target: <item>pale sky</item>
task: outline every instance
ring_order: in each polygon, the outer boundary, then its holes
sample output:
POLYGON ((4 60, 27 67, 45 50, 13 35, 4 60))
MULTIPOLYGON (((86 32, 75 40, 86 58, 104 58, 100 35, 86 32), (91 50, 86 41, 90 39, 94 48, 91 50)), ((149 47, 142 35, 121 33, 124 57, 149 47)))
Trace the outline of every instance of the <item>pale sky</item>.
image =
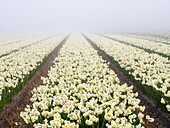
POLYGON ((83 31, 129 31, 152 30, 170 30, 170 0, 0 0, 0 35, 8 34, 25 33, 35 33, 66 31, 78 30, 83 31))

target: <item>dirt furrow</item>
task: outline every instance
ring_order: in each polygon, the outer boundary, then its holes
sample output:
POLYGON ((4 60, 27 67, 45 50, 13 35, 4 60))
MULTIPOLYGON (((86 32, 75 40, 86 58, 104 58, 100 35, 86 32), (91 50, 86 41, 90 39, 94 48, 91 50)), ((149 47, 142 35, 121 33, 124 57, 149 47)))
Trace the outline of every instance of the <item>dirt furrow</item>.
POLYGON ((145 48, 132 44, 119 40, 116 39, 111 37, 100 34, 96 33, 94 33, 94 34, 107 38, 121 43, 127 45, 140 49, 145 51, 145 52, 157 54, 161 56, 166 58, 166 56, 169 60, 170 58, 170 56, 163 53, 154 51, 150 49, 145 48))
POLYGON ((126 83, 130 86, 133 85, 133 90, 134 92, 138 92, 138 97, 141 101, 141 105, 143 105, 147 108, 146 109, 147 114, 151 115, 151 117, 154 117, 155 121, 155 123, 151 126, 148 127, 153 128, 170 128, 170 117, 165 114, 161 109, 159 106, 158 106, 150 99, 145 95, 138 89, 137 88, 135 84, 121 71, 120 70, 116 65, 112 63, 112 62, 104 53, 100 48, 99 50, 99 47, 87 37, 83 34, 82 34, 86 40, 90 43, 95 50, 97 50, 99 55, 102 56, 103 59, 110 63, 109 65, 110 69, 112 69, 117 75, 120 80, 120 84, 122 84, 126 83))
POLYGON ((35 88, 43 84, 41 78, 42 77, 47 77, 48 73, 48 72, 50 69, 50 68, 54 63, 53 64, 54 59, 58 56, 58 53, 60 49, 63 45, 70 35, 68 35, 68 36, 64 38, 62 42, 56 48, 51 56, 40 69, 41 70, 37 71, 33 78, 32 78, 26 86, 22 89, 18 95, 13 97, 12 102, 12 103, 6 106, 2 113, 2 116, 0 118, 0 126, 1 128, 14 127, 23 127, 24 123, 20 116, 20 112, 23 111, 27 104, 31 105, 33 103, 30 101, 31 95, 32 97, 31 91, 35 88), (19 126, 15 125, 15 122, 20 122, 19 126))

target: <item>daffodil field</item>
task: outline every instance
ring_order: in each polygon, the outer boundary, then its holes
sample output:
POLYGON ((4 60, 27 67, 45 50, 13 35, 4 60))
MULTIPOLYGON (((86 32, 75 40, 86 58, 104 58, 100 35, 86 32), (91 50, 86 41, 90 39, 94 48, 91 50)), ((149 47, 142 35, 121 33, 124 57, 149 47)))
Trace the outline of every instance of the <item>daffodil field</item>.
POLYGON ((131 44, 141 47, 145 49, 148 49, 152 50, 156 52, 162 53, 168 56, 170 56, 170 46, 169 48, 167 44, 160 43, 162 42, 157 42, 149 40, 137 38, 129 37, 121 35, 105 34, 108 36, 115 39, 122 41, 124 41, 131 44))
MULTIPOLYGON (((20 38, 5 40, 0 39, 0 113, 3 117, 0 117, 0 124, 7 123, 12 127, 47 128, 123 128, 145 128, 169 127, 170 101, 170 44, 168 34, 165 39, 162 36, 130 34, 90 33, 85 32, 83 33, 62 34, 52 35, 47 35, 25 38, 20 38), (16 119, 12 111, 15 107, 16 119), (8 122, 8 115, 11 117, 8 122), (27 98, 23 100, 22 96, 27 98)), ((7 127, 8 125, 3 125, 7 127)))
POLYGON ((16 40, 18 39, 13 40, 15 39, 11 40, 7 40, 0 42, 0 52, 1 50, 0 54, 0 57, 4 56, 12 52, 17 51, 27 46, 31 45, 40 41, 46 38, 48 38, 48 36, 39 37, 39 36, 37 37, 31 37, 24 39, 23 38, 16 40))
POLYGON ((146 40, 157 42, 170 45, 170 38, 169 34, 164 33, 164 34, 159 35, 151 34, 136 34, 132 33, 134 34, 123 34, 126 36, 130 37, 137 38, 141 39, 146 40))
MULTIPOLYGON (((130 77, 135 80, 139 88, 146 94, 153 99, 168 113, 170 113, 170 61, 167 57, 163 57, 157 54, 149 53, 144 50, 124 44, 120 43, 119 41, 115 41, 95 34, 87 34, 90 39, 102 50, 109 56, 119 65, 123 72, 125 72, 130 77)), ((148 43, 140 41, 140 39, 132 40, 132 39, 128 42, 138 45, 137 41, 139 41, 139 44, 144 47, 148 47, 152 49, 153 50, 155 49, 165 53, 169 55, 170 50, 165 50, 170 48, 168 45, 164 46, 166 44, 161 44, 162 46, 161 48, 160 44, 155 43, 153 48, 152 43, 153 42, 148 42, 148 43)), ((128 41, 130 39, 128 38, 120 38, 123 36, 119 35, 109 35, 112 37, 117 38, 120 40, 128 41)))
POLYGON ((116 127, 121 128, 136 128, 141 128, 145 126, 145 123, 149 123, 155 120, 148 115, 144 115, 145 107, 139 105, 140 101, 137 97, 139 93, 133 93, 133 86, 128 87, 126 83, 120 86, 120 81, 116 74, 108 67, 108 63, 104 60, 98 54, 82 35, 71 35, 60 50, 59 53, 54 62, 54 66, 52 66, 48 73, 48 77, 42 77, 43 84, 38 87, 33 89, 32 93, 32 97, 30 100, 34 103, 31 105, 27 105, 24 111, 19 114, 28 125, 29 123, 29 127, 37 127, 35 128, 44 127, 50 127, 75 128, 79 127, 84 128, 106 128, 104 127, 112 128, 116 127), (143 121, 145 117, 147 121, 143 121))
POLYGON ((18 49, 17 51, 5 56, 1 57, 0 60, 0 112, 4 107, 4 106, 10 102, 12 98, 12 96, 20 91, 28 82, 34 75, 41 65, 46 61, 48 57, 61 41, 66 36, 60 35, 59 35, 46 40, 44 40, 44 37, 39 37, 31 39, 27 39, 23 41, 14 43, 15 44, 10 44, 4 45, 0 47, 2 53, 6 53, 11 51, 12 49, 18 49), (23 47, 25 46, 29 44, 33 44, 24 48, 23 47), (18 48, 22 47, 23 48, 19 49, 18 48))

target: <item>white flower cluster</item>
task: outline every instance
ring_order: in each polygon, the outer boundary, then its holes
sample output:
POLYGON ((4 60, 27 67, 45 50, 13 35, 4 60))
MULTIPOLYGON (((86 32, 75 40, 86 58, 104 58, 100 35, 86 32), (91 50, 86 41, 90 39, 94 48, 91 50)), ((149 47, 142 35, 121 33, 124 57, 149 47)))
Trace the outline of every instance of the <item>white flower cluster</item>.
POLYGON ((0 46, 1 46, 13 43, 14 42, 18 42, 18 41, 27 39, 33 37, 31 36, 32 37, 28 36, 25 36, 21 37, 7 37, 9 38, 5 37, 0 37, 0 46))
POLYGON ((27 39, 20 41, 13 40, 15 41, 10 40, 12 41, 10 42, 12 42, 17 41, 14 43, 10 43, 8 42, 10 44, 4 45, 6 43, 3 41, 2 43, 4 44, 0 46, 0 56, 4 54, 10 53, 11 52, 15 50, 17 50, 25 46, 30 45, 43 39, 48 38, 46 36, 44 37, 32 37, 31 39, 31 37, 27 39))
MULTIPOLYGON (((169 43, 170 45, 170 41, 168 41, 168 39, 154 35, 142 35, 130 34, 126 35, 128 34, 125 35, 127 36, 135 38, 138 38, 151 41, 160 42, 161 43, 162 42, 169 43)), ((168 36, 168 35, 167 34, 167 36, 168 36)))
POLYGON ((59 56, 54 61, 55 65, 51 69, 47 75, 50 77, 42 78, 44 85, 39 86, 38 88, 34 88, 32 92, 33 95, 31 99, 34 105, 25 107, 25 111, 20 113, 20 115, 24 120, 28 124, 36 128, 43 127, 41 128, 50 127, 75 128, 80 127, 91 127, 95 128, 100 127, 100 128, 105 127, 111 128, 116 127, 123 128, 127 127, 132 128, 136 127, 139 128, 145 127, 143 125, 144 112, 145 108, 144 106, 139 106, 140 100, 136 98, 138 95, 138 93, 133 93, 133 86, 128 87, 127 84, 121 85, 119 84, 119 80, 116 74, 111 70, 109 68, 105 61, 98 55, 97 51, 93 49, 89 43, 80 35, 72 35, 66 42, 59 52, 59 56))
MULTIPOLYGON (((64 35, 60 35, 52 38, 30 46, 8 55, 1 58, 0 59, 0 106, 4 97, 8 96, 14 88, 18 88, 18 86, 22 86, 23 85, 19 84, 23 82, 26 75, 29 75, 32 70, 34 70, 42 63, 44 58, 48 56, 49 53, 53 51, 56 46, 64 39, 64 35)), ((24 45, 25 41, 21 43, 24 45)))
MULTIPOLYGON (((170 99, 169 101, 170 95, 170 60, 167 59, 156 54, 151 54, 143 50, 126 45, 110 39, 93 34, 88 34, 88 36, 97 46, 115 59, 119 64, 121 68, 123 68, 131 74, 135 79, 140 81, 143 85, 151 86, 156 89, 156 90, 162 97, 166 98, 164 103, 166 106, 168 111, 170 111, 169 104, 170 106, 170 99)), ((152 94, 154 92, 148 92, 152 94)), ((159 103, 161 102, 159 98, 159 103)), ((154 94, 157 95, 159 94, 154 94)))
POLYGON ((108 36, 116 39, 119 40, 135 45, 139 46, 143 48, 149 49, 154 51, 157 52, 163 53, 169 56, 170 56, 170 49, 169 45, 168 45, 161 43, 156 42, 142 39, 129 37, 121 35, 105 34, 108 36))

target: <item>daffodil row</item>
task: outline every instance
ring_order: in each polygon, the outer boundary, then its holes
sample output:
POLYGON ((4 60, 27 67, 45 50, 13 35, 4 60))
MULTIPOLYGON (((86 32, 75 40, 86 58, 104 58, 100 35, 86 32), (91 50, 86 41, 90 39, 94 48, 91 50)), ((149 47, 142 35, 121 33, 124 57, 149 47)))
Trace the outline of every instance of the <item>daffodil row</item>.
MULTIPOLYGON (((45 62, 48 56, 57 46, 64 38, 66 36, 62 35, 51 38, 47 40, 41 41, 41 42, 23 49, 8 55, 1 58, 0 59, 0 109, 3 109, 4 105, 9 102, 16 90, 18 92, 28 81, 35 73, 38 68, 39 68, 41 64, 45 62)), ((26 42, 22 42, 24 46, 26 42)))
POLYGON ((105 53, 114 58, 114 59, 120 66, 122 68, 130 75, 132 75, 134 79, 140 82, 142 86, 138 87, 140 88, 147 93, 155 100, 166 109, 170 112, 170 64, 170 60, 167 59, 156 54, 151 54, 140 49, 123 44, 120 43, 104 37, 93 34, 87 34, 90 39, 102 50, 106 52, 105 53))
POLYGON ((168 56, 170 56, 170 49, 169 45, 165 44, 152 41, 142 39, 138 38, 134 38, 126 36, 121 35, 117 34, 119 35, 109 34, 105 34, 108 36, 115 39, 126 42, 130 44, 131 44, 141 47, 145 49, 149 49, 153 51, 165 54, 168 56))
POLYGON ((170 44, 170 40, 167 39, 170 38, 170 35, 167 35, 167 38, 164 34, 165 37, 159 37, 159 35, 151 35, 145 34, 147 35, 135 34, 126 34, 126 36, 133 37, 134 38, 138 38, 146 40, 158 42, 163 43, 164 42, 168 44, 170 44), (168 36, 169 36, 169 37, 168 38, 168 36))
POLYGON ((17 41, 23 40, 28 38, 28 36, 24 36, 26 37, 7 37, 9 38, 5 37, 0 37, 0 46, 6 45, 14 42, 19 42, 17 41))
POLYGON ((0 56, 6 54, 10 53, 11 52, 19 49, 25 46, 30 45, 43 39, 47 38, 49 36, 45 36, 41 37, 42 36, 38 37, 40 36, 36 37, 28 37, 30 38, 23 40, 25 39, 17 40, 12 40, 8 41, 8 39, 6 42, 4 41, 1 42, 2 45, 0 45, 0 49, 1 53, 0 51, 0 56), (10 42, 15 42, 13 43, 8 43, 10 42))
MULTIPOLYGON (((42 127, 43 128, 55 128, 53 127, 60 128, 79 128, 77 127, 86 128, 106 128, 104 127, 113 128, 135 128, 133 127, 140 128, 144 127, 144 123, 143 118, 145 118, 143 113, 145 110, 145 106, 139 106, 140 101, 137 97, 139 93, 133 93, 133 86, 128 87, 127 84, 120 85, 119 79, 113 70, 109 69, 108 65, 105 60, 103 60, 101 56, 98 55, 97 51, 93 49, 91 45, 80 35, 72 35, 66 42, 60 50, 58 57, 54 61, 54 65, 48 73, 48 77, 42 77, 43 84, 38 87, 33 89, 32 93, 32 97, 30 100, 34 103, 31 105, 27 105, 24 111, 20 113, 20 115, 26 123, 33 127, 38 128, 42 127)), ((146 117, 149 123, 155 120, 148 115, 146 117)))

